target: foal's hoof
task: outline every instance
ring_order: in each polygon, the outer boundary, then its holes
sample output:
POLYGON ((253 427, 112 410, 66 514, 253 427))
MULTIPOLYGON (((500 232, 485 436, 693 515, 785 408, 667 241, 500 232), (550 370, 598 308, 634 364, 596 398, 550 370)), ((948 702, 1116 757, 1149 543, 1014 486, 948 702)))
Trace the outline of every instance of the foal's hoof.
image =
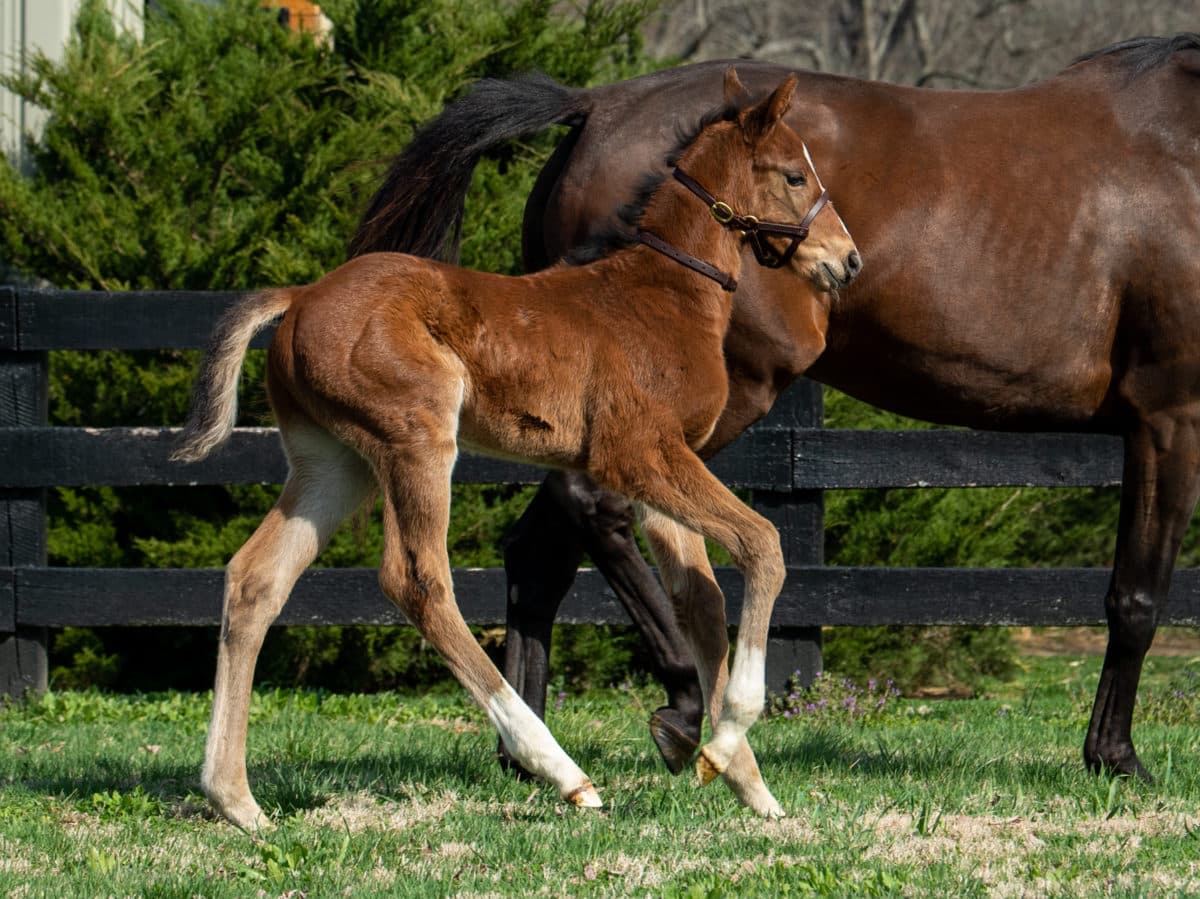
POLYGON ((276 830, 276 824, 267 816, 260 814, 258 818, 252 826, 244 829, 253 837, 262 837, 276 830))
POLYGON ((699 729, 691 727, 685 717, 678 710, 668 707, 662 707, 654 712, 648 722, 652 737, 670 773, 674 775, 679 775, 694 757, 699 743, 699 729))
POLYGON ((231 823, 251 837, 256 838, 262 837, 276 829, 275 823, 255 805, 251 807, 222 807, 218 806, 216 810, 231 823))
POLYGON ((603 808, 603 803, 591 782, 586 781, 564 797, 569 802, 579 808, 603 808))
POLYGON ((696 761, 696 770, 699 781, 702 786, 708 784, 723 773, 725 765, 720 766, 709 756, 707 747, 702 747, 699 751, 699 755, 696 761))
POLYGON ((787 815, 783 808, 777 802, 772 799, 772 804, 768 807, 764 809, 754 809, 755 813, 768 820, 778 820, 787 817, 787 815))

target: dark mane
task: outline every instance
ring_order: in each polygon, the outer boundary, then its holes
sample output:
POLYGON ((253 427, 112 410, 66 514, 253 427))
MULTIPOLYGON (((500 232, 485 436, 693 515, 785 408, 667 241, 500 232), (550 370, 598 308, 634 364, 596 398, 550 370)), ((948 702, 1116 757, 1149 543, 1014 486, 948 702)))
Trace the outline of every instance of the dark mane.
POLYGON ((1139 37, 1119 42, 1091 52, 1079 57, 1072 62, 1072 66, 1101 57, 1115 55, 1119 57, 1119 62, 1130 69, 1135 77, 1165 64, 1175 52, 1186 50, 1200 50, 1200 34, 1192 32, 1183 32, 1170 37, 1139 37))
POLYGON ((563 260, 570 265, 585 265, 603 258, 613 252, 637 243, 635 232, 648 203, 684 152, 708 126, 720 121, 733 121, 743 107, 737 104, 725 103, 709 111, 690 127, 685 128, 677 125, 675 145, 663 160, 666 171, 648 172, 642 176, 631 200, 619 208, 616 213, 619 223, 591 236, 584 242, 568 251, 563 260))

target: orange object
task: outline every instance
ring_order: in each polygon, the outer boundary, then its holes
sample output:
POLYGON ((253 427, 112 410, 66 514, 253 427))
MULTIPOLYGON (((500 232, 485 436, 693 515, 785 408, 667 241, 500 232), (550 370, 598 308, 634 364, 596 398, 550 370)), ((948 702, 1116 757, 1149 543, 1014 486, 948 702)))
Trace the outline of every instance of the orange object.
POLYGON ((287 16, 281 16, 281 20, 292 31, 322 35, 326 33, 328 21, 317 4, 306 0, 266 0, 261 4, 265 8, 278 9, 287 16))

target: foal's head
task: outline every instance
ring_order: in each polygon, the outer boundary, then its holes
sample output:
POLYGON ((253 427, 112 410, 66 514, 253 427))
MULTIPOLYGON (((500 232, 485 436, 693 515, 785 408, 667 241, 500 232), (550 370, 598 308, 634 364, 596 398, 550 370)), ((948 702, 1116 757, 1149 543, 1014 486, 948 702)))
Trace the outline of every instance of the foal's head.
POLYGON ((679 155, 678 166, 722 201, 713 206, 713 215, 719 220, 730 217, 729 227, 743 234, 759 263, 770 267, 792 267, 823 290, 833 291, 849 283, 862 268, 862 260, 849 233, 828 199, 805 143, 784 120, 798 81, 790 75, 764 101, 746 106, 747 93, 732 66, 725 75, 725 96, 728 120, 708 127, 679 155))

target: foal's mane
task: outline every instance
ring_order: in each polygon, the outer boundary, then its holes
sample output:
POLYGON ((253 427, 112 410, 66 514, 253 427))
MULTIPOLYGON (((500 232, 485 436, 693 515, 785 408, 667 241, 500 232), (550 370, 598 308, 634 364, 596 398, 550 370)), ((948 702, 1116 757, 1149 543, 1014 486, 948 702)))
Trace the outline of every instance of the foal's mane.
POLYGON ((1166 64, 1174 53, 1184 50, 1200 50, 1200 34, 1193 32, 1184 32, 1168 37, 1139 37, 1125 40, 1080 56, 1071 63, 1071 66, 1101 57, 1115 55, 1119 57, 1119 62, 1130 69, 1135 77, 1166 64))
POLYGON ((632 199, 617 209, 616 213, 619 223, 590 235, 586 241, 569 250, 562 260, 570 265, 585 265, 605 257, 618 250, 637 244, 636 231, 647 205, 684 153, 707 127, 717 122, 733 121, 745 105, 727 102, 712 109, 689 127, 676 123, 676 142, 664 159, 665 169, 644 173, 639 180, 632 199))

